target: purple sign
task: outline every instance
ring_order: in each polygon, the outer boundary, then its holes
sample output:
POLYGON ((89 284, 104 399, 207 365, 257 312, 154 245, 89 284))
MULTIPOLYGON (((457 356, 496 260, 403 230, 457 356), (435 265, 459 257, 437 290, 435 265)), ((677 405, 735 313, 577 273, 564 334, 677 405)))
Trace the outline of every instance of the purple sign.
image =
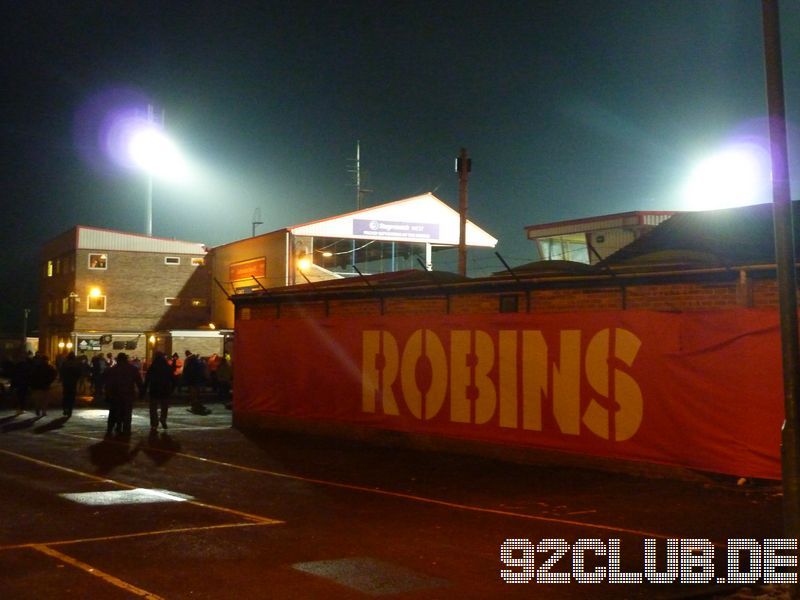
POLYGON ((439 235, 439 225, 426 223, 414 223, 390 221, 359 219, 353 219, 353 234, 358 235, 376 237, 408 238, 413 239, 436 239, 439 235))

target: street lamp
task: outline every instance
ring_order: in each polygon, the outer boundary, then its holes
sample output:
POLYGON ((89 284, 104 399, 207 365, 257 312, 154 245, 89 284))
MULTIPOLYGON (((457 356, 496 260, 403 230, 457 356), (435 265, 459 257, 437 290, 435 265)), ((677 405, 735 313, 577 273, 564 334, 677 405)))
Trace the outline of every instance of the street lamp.
POLYGON ((127 147, 128 155, 135 165, 147 174, 146 217, 146 235, 152 236, 152 210, 153 180, 154 176, 170 179, 181 179, 186 173, 186 164, 177 146, 163 131, 163 116, 161 125, 153 121, 153 106, 148 104, 148 116, 147 121, 133 131, 129 137, 127 147))

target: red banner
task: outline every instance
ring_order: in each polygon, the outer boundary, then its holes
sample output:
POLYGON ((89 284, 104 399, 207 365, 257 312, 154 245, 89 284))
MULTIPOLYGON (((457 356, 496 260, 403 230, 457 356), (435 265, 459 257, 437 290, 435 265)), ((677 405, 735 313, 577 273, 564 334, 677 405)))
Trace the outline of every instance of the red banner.
POLYGON ((590 455, 656 462, 750 477, 780 478, 780 432, 783 416, 778 311, 740 309, 707 313, 666 313, 642 311, 530 314, 393 316, 356 318, 237 320, 235 410, 241 414, 266 414, 367 424, 382 428, 568 451, 590 455))

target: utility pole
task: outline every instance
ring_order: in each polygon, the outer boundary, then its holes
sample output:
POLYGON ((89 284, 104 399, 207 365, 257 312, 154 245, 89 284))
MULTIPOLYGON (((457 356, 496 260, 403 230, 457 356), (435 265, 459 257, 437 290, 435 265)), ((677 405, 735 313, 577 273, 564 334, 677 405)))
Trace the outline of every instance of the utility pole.
POLYGON ((456 161, 456 170, 459 175, 459 214, 460 218, 459 237, 458 264, 458 273, 463 276, 466 276, 466 227, 468 207, 468 179, 471 168, 471 159, 468 158, 467 150, 462 147, 460 153, 456 161))
MULTIPOLYGON (((773 205, 776 264, 780 316, 785 418, 782 430, 782 462, 784 534, 792 538, 800 537, 800 424, 797 402, 800 397, 800 385, 798 331, 793 216, 789 182, 787 135, 786 131, 778 0, 762 0, 762 9, 771 159, 772 165, 773 205)), ((793 599, 798 597, 797 586, 793 586, 793 599)))

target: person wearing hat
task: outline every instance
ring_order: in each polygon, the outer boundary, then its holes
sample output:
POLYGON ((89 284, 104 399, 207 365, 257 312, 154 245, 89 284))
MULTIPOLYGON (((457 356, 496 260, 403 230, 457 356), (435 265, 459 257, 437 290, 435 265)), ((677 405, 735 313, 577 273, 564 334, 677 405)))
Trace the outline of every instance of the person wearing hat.
POLYGON ((110 405, 107 428, 107 435, 111 435, 112 430, 127 436, 131 434, 132 411, 134 402, 138 394, 143 394, 144 386, 140 371, 128 362, 128 356, 124 353, 118 353, 115 364, 107 370, 105 377, 105 385, 106 397, 110 405))

